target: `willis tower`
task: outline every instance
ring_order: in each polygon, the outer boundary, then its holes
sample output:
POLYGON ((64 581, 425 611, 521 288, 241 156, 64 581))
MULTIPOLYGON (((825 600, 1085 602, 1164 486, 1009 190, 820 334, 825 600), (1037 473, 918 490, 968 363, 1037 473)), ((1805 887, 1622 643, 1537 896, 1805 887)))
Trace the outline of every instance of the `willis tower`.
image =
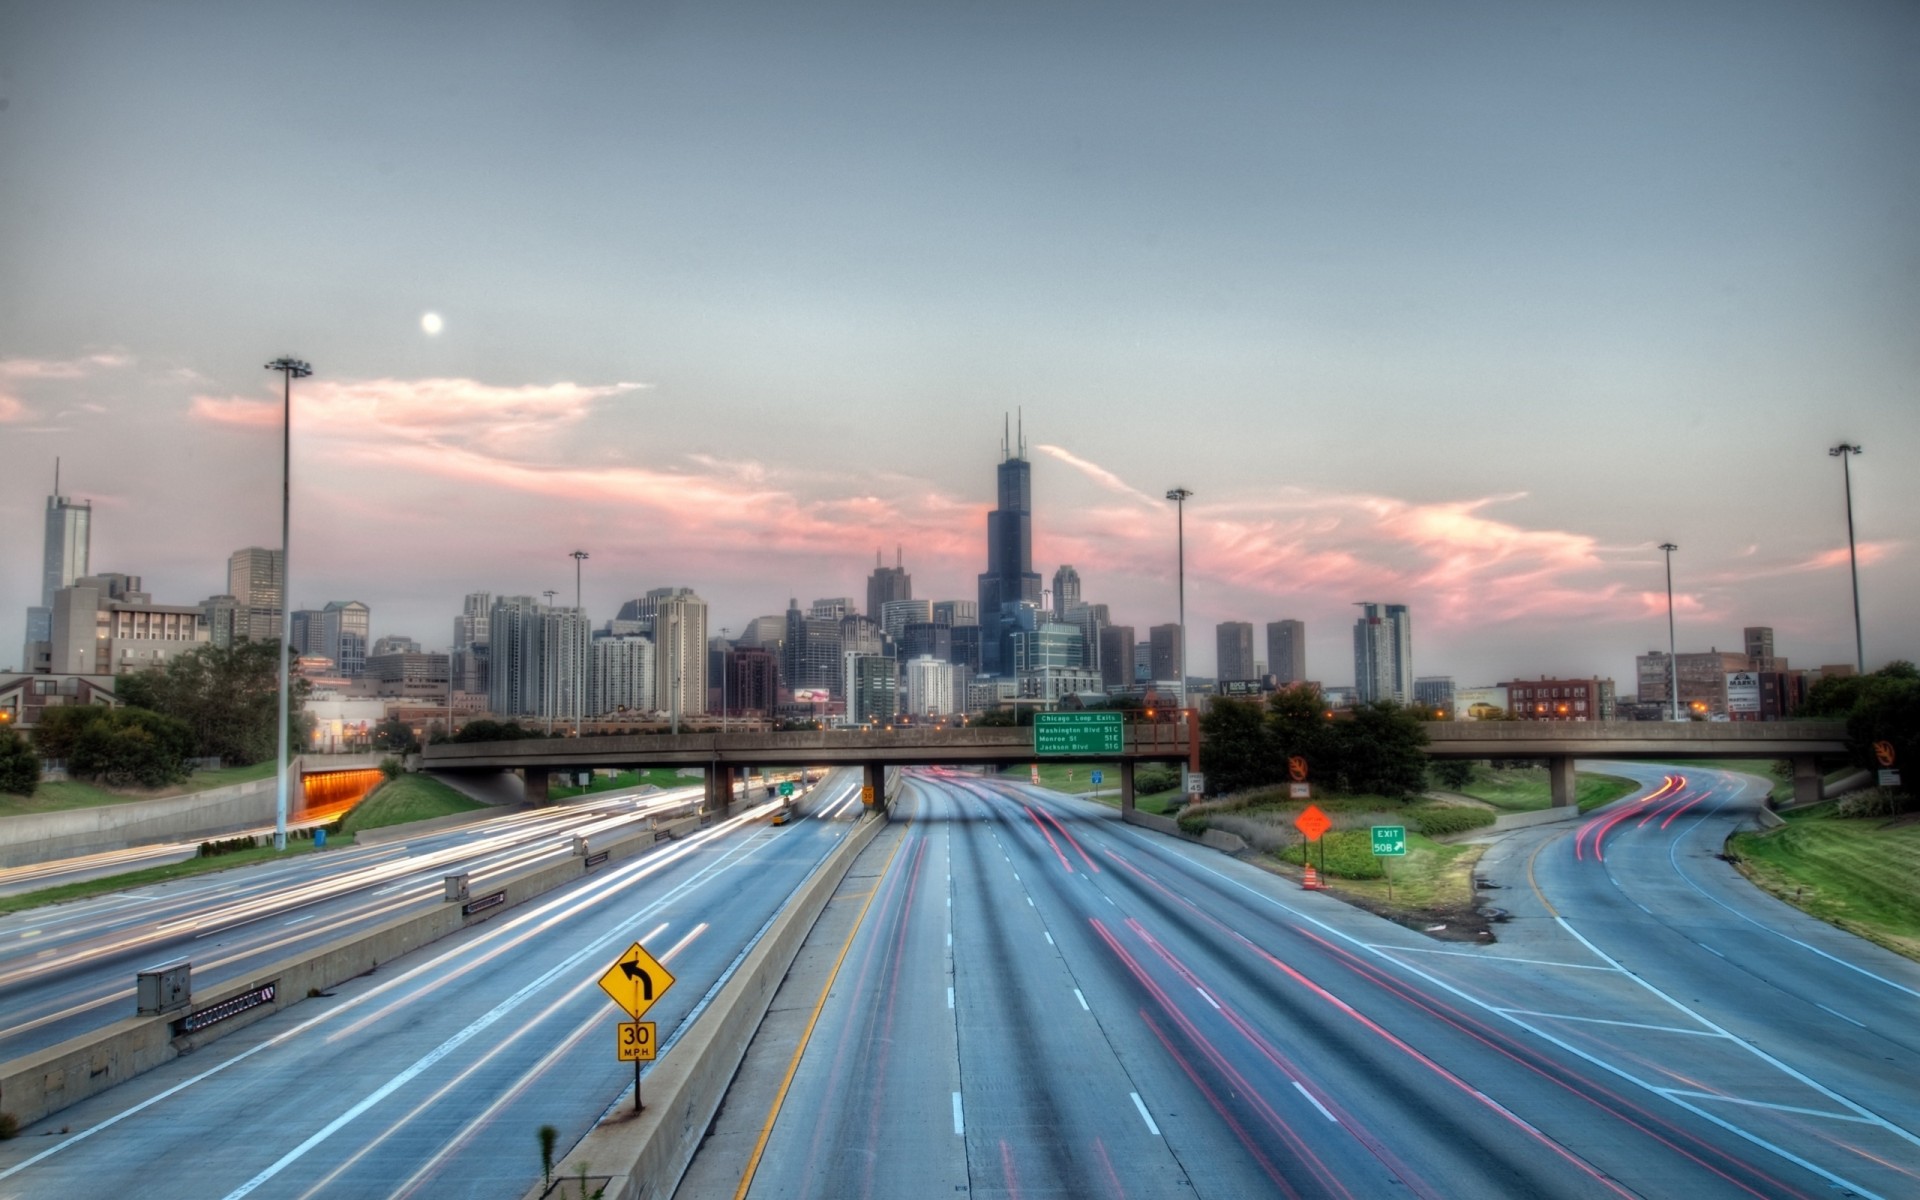
POLYGON ((1041 594, 1041 577, 1032 569, 1030 464, 1026 459, 1023 427, 1016 435, 1012 429, 1003 434, 1003 460, 997 468, 998 507, 987 515, 988 569, 978 576, 979 617, 981 632, 983 673, 989 675, 1010 674, 1012 665, 1006 652, 1010 633, 1021 626, 1022 603, 1037 608, 1041 594))

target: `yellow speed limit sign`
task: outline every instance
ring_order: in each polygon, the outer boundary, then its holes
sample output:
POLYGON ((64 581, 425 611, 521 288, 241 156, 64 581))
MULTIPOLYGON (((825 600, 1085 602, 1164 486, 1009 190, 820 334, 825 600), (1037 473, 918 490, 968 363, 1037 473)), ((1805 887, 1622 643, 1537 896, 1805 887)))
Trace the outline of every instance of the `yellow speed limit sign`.
POLYGON ((870 784, 862 787, 861 791, 863 804, 866 806, 872 806, 875 801, 875 790, 870 784))
POLYGON ((654 1060, 656 1052, 655 1023, 648 1021, 624 1022, 618 1025, 618 1061, 650 1062, 654 1060))

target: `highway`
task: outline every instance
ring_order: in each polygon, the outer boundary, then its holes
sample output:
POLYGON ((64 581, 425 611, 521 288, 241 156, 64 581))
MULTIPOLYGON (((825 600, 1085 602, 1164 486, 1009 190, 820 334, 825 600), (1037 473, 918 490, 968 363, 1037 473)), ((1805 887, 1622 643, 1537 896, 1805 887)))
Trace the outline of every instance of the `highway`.
POLYGON ((752 1197, 1037 1196, 1592 1196, 1901 1197, 1920 1189, 1912 1015, 1920 968, 1785 911, 1705 856, 1752 802, 1739 778, 1700 771, 1691 783, 1656 767, 1641 792, 1594 818, 1500 839, 1485 861, 1517 915, 1494 947, 1439 943, 1214 852, 1119 824, 1112 809, 1005 782, 933 771, 910 774, 894 827, 865 853, 888 856, 750 1179, 752 1197))
POLYGON ((442 941, 78 1105, 0 1145, 0 1200, 68 1194, 124 1194, 144 1197, 337 1196, 518 1197, 539 1181, 535 1131, 545 1123, 558 1127, 564 1151, 631 1088, 632 1068, 614 1059, 616 1011, 595 980, 633 940, 642 940, 678 979, 647 1017, 659 1024, 664 1052, 789 894, 849 829, 859 810, 857 779, 841 774, 816 789, 804 809, 814 815, 782 828, 768 825, 771 806, 742 806, 731 819, 582 880, 442 941))
POLYGON ((134 1014, 134 978, 137 970, 184 957, 192 961, 195 990, 207 990, 292 954, 443 900, 443 875, 467 869, 478 889, 488 880, 570 855, 572 836, 614 834, 659 812, 685 808, 702 794, 696 787, 644 795, 612 793, 573 805, 519 811, 463 827, 378 846, 329 848, 281 863, 193 877, 0 917, 0 1060, 45 1047, 134 1014))

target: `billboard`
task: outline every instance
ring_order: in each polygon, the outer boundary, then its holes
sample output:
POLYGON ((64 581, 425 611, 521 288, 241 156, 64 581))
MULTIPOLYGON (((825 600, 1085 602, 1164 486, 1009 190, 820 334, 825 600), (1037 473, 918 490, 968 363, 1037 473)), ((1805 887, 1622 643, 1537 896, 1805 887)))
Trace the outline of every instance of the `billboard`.
POLYGON ((1758 674, 1750 671, 1726 673, 1727 711, 1729 715, 1742 714, 1757 715, 1761 713, 1761 688, 1758 674))
POLYGON ((792 700, 796 703, 824 703, 831 700, 831 691, 824 689, 795 689, 792 693, 792 700))

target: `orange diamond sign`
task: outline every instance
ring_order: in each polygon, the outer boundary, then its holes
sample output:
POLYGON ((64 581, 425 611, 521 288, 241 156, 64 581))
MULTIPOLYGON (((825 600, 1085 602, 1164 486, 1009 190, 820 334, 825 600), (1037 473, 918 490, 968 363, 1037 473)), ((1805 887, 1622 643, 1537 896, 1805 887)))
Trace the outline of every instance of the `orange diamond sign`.
POLYGON ((1329 817, 1315 805, 1309 805, 1293 822, 1308 841, 1318 841, 1331 827, 1332 823, 1329 817))

